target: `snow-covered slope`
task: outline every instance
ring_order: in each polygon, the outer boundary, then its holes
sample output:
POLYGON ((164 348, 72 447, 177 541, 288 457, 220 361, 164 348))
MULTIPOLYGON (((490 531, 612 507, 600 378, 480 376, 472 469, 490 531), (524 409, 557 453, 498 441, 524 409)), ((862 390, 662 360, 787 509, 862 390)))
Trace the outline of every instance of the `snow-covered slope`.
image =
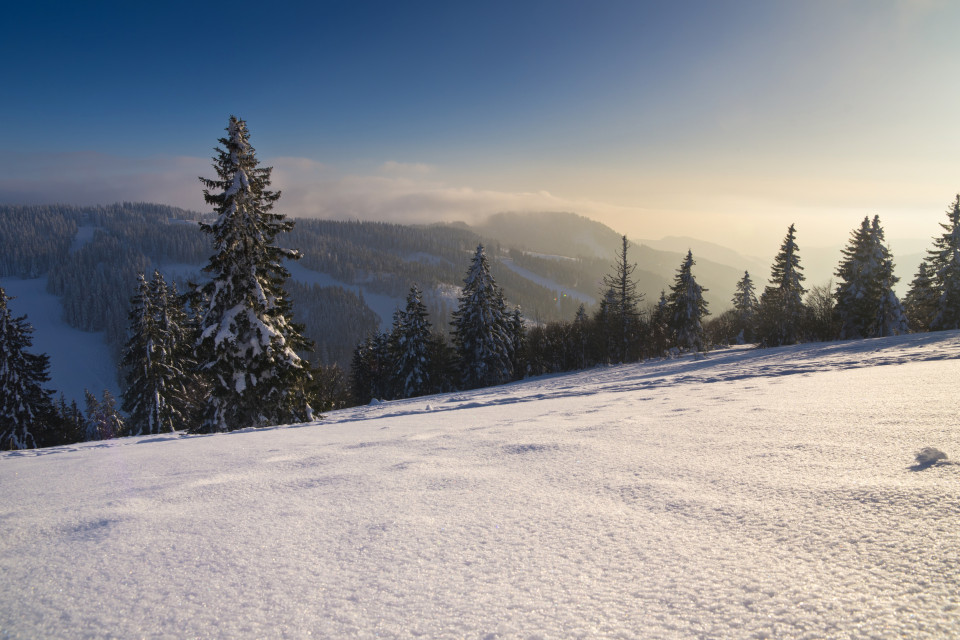
POLYGON ((117 376, 117 365, 113 362, 102 332, 86 332, 69 326, 62 318, 63 313, 60 298, 46 291, 47 276, 35 279, 3 278, 0 283, 8 295, 15 298, 9 304, 13 316, 26 316, 33 329, 33 344, 29 351, 37 354, 46 353, 50 358, 50 382, 45 386, 63 394, 67 401, 76 400, 82 411, 84 405, 84 388, 90 391, 99 398, 103 390, 108 389, 118 399, 120 391, 117 376))
POLYGON ((3 455, 0 464, 0 637, 659 638, 960 637, 960 466, 911 467, 915 451, 930 445, 960 457, 956 386, 960 368, 960 332, 763 350, 733 350, 677 360, 606 368, 468 392, 335 411, 321 423, 210 436, 154 436, 3 455))

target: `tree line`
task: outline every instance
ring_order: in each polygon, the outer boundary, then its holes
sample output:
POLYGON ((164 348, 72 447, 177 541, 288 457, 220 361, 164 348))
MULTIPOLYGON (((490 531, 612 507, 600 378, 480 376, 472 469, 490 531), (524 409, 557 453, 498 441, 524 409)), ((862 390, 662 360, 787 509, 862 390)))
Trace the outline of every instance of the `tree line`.
POLYGON ((853 231, 835 272, 837 284, 805 288, 795 225, 790 225, 773 263, 768 283, 760 294, 748 270, 737 283, 731 309, 709 319, 708 305, 693 273, 695 262, 690 251, 677 269, 673 284, 654 302, 645 304, 633 275, 637 265, 628 259, 629 243, 624 235, 615 263, 604 278, 600 301, 590 313, 581 303, 572 321, 535 322, 521 317, 518 307, 511 316, 496 304, 484 308, 477 300, 502 300, 479 249, 467 276, 453 325, 454 342, 448 344, 438 332, 424 329, 410 336, 407 319, 417 317, 416 327, 431 326, 417 309, 417 287, 412 288, 406 310, 397 312, 392 330, 370 336, 355 347, 351 370, 351 402, 358 404, 499 383, 531 376, 583 369, 593 366, 675 356, 733 344, 755 344, 761 348, 815 341, 882 337, 914 332, 960 328, 960 194, 948 208, 942 234, 935 239, 902 303, 893 289, 898 281, 879 217, 867 218, 853 231), (477 354, 488 352, 461 338, 461 318, 486 318, 500 355, 483 357, 496 365, 497 375, 485 382, 478 372, 492 370, 477 363, 477 354), (478 282, 487 282, 492 291, 481 298, 464 295, 478 282), (425 375, 410 378, 411 347, 425 375))

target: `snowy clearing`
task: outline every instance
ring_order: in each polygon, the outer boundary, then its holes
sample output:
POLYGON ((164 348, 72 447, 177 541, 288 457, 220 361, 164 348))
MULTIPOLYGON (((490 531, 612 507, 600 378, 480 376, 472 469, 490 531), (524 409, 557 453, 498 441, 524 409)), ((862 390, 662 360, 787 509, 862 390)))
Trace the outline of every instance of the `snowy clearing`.
POLYGON ((76 400, 80 408, 84 408, 84 388, 99 396, 104 389, 109 389, 114 396, 119 398, 120 390, 117 374, 117 366, 112 359, 103 332, 87 332, 71 327, 63 319, 63 310, 60 297, 47 292, 47 276, 35 279, 3 278, 0 283, 8 295, 15 298, 9 304, 13 316, 27 315, 27 320, 33 327, 33 346, 27 351, 37 354, 46 353, 50 358, 50 382, 43 386, 56 390, 55 400, 61 392, 67 401, 76 400))
POLYGON ((913 456, 928 445, 960 459, 956 388, 960 365, 960 332, 885 339, 757 350, 735 349, 693 358, 596 369, 475 391, 378 404, 331 413, 322 423, 210 436, 150 436, 2 455, 0 468, 0 637, 176 637, 685 638, 960 637, 960 467, 945 460, 918 471, 913 456))
POLYGON ((344 283, 325 273, 317 272, 307 268, 293 261, 286 261, 285 266, 291 274, 292 279, 303 284, 310 285, 316 284, 322 287, 338 286, 362 296, 366 305, 380 317, 382 327, 390 327, 393 314, 398 307, 402 308, 405 300, 386 295, 372 292, 361 286, 344 283))

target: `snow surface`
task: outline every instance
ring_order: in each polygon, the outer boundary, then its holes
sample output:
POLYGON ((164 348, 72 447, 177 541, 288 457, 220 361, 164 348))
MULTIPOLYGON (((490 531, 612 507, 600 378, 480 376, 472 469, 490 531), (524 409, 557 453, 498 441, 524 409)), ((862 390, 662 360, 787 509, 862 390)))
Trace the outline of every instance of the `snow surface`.
POLYGON ((2 455, 0 464, 0 637, 649 638, 733 637, 738 638, 940 638, 960 636, 960 467, 942 462, 919 471, 913 456, 926 445, 960 457, 956 388, 960 364, 960 331, 760 350, 734 349, 692 358, 601 368, 481 390, 374 404, 331 413, 320 423, 208 436, 149 436, 2 455))
POLYGON ((109 389, 116 399, 120 397, 116 365, 110 356, 103 332, 87 332, 71 327, 64 321, 60 298, 47 292, 47 276, 34 279, 25 279, 6 277, 0 280, 0 284, 8 295, 15 298, 8 305, 14 316, 27 315, 27 320, 33 327, 33 344, 29 351, 35 354, 45 353, 50 356, 50 382, 43 387, 56 390, 55 401, 62 392, 67 401, 76 400, 80 409, 84 408, 84 388, 88 389, 99 398, 103 389, 109 389))

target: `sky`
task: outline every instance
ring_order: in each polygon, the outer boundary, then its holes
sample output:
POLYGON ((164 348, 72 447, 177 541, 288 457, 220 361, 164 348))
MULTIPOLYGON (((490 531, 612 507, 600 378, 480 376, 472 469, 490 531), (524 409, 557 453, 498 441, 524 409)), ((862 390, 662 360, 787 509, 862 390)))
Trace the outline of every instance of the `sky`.
POLYGON ((791 222, 797 225, 799 247, 843 245, 865 215, 880 215, 894 253, 926 247, 960 187, 960 37, 960 3, 934 0, 760 0, 428 2, 198 3, 63 3, 39 1, 9 7, 0 27, 0 87, 0 203, 106 204, 124 200, 157 202, 206 211, 198 176, 212 176, 211 156, 231 114, 246 119, 261 164, 274 167, 273 185, 284 192, 278 210, 288 215, 397 222, 474 221, 501 211, 572 211, 598 220, 635 239, 689 236, 724 244, 752 256, 773 256, 791 222))

